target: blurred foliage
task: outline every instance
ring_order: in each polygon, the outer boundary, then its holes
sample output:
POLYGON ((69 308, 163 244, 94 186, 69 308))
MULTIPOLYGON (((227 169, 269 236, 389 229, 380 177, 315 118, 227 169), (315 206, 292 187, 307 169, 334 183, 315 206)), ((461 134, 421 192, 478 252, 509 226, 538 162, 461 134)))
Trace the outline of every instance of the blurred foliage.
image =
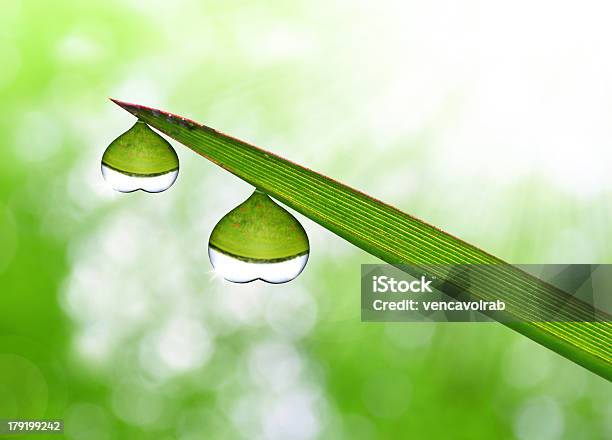
MULTIPOLYGON (((311 239, 311 259, 303 275, 287 286, 225 284, 211 273, 205 247, 214 223, 249 194, 249 187, 176 145, 182 172, 172 189, 160 195, 113 193, 100 178, 100 158, 107 145, 134 122, 105 98, 111 96, 176 111, 262 146, 382 198, 509 261, 520 263, 610 262, 612 254, 609 237, 610 193, 597 172, 606 132, 583 129, 581 113, 595 115, 595 109, 567 91, 573 113, 555 114, 550 144, 518 145, 517 122, 503 112, 513 97, 473 86, 492 83, 493 90, 525 90, 503 77, 508 58, 531 68, 535 86, 549 81, 548 66, 562 76, 553 58, 512 59, 532 47, 569 47, 534 32, 545 21, 560 39, 574 10, 549 19, 548 10, 519 15, 541 18, 514 28, 533 39, 507 41, 494 32, 508 17, 499 1, 499 13, 452 7, 438 20, 444 1, 428 7, 405 2, 246 2, 9 0, 0 4, 0 139, 0 384, 0 418, 64 418, 67 439, 324 438, 605 438, 610 436, 611 384, 503 327, 495 324, 366 324, 359 321, 359 265, 376 260, 300 217, 311 239), (464 119, 476 105, 468 97, 488 95, 503 105, 484 109, 504 138, 493 137, 485 124, 475 129, 464 119), (520 147, 553 152, 530 168, 513 156, 520 147), (575 162, 576 173, 553 178, 562 157, 575 162), (470 48, 489 41, 499 49, 474 53, 470 48), (586 139, 564 135, 572 120, 586 139), (577 143, 580 154, 570 151, 563 142, 577 143), (474 15, 485 21, 471 33, 474 15), (372 142, 381 132, 387 134, 384 144, 372 142), (497 156, 504 166, 490 165, 497 156)), ((520 121, 539 120, 536 98, 512 115, 520 121)), ((608 97, 586 71, 577 74, 588 83, 580 95, 608 97)), ((600 12, 584 7, 585 29, 598 29, 600 12)), ((576 47, 585 49, 593 41, 612 41, 587 31, 576 47)), ((541 99, 551 111, 560 105, 541 99)), ((582 65, 571 58, 564 66, 582 65)))

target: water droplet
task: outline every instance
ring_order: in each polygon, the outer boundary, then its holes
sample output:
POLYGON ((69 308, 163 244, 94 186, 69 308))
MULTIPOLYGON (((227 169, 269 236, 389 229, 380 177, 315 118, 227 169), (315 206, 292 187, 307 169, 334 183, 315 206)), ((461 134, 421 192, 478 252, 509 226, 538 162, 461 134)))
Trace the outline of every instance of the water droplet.
POLYGON ((211 234, 209 242, 209 256, 215 271, 228 281, 244 283, 259 279, 271 283, 284 283, 296 278, 303 270, 307 262, 309 254, 309 242, 305 231, 297 219, 262 192, 256 190, 247 200, 224 216, 217 224, 211 234))
POLYGON ((105 152, 102 158, 101 168, 103 177, 112 188, 121 192, 130 192, 141 190, 151 193, 156 193, 164 191, 172 185, 178 176, 179 168, 179 163, 177 155, 173 148, 166 140, 156 133, 142 121, 138 121, 135 125, 112 142, 105 152))

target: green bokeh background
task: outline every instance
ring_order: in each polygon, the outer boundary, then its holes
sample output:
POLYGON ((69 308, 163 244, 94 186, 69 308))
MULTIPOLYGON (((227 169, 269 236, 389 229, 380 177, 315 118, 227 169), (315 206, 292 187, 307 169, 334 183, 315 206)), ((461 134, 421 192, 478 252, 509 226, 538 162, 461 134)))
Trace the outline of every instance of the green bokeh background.
POLYGON ((260 283, 233 286, 213 276, 206 252, 207 239, 218 219, 250 195, 252 188, 175 143, 181 163, 180 177, 169 192, 118 194, 107 188, 99 172, 100 158, 108 143, 133 124, 133 118, 107 100, 108 96, 158 107, 201 121, 357 187, 514 263, 611 263, 610 190, 612 67, 607 5, 594 2, 569 4, 521 2, 279 1, 264 2, 7 0, 0 5, 0 418, 63 418, 66 439, 168 439, 235 438, 288 439, 334 438, 591 439, 612 437, 612 388, 610 383, 498 324, 366 324, 359 321, 359 264, 378 261, 300 216, 311 240, 311 258, 305 271, 292 283, 278 287, 260 283))

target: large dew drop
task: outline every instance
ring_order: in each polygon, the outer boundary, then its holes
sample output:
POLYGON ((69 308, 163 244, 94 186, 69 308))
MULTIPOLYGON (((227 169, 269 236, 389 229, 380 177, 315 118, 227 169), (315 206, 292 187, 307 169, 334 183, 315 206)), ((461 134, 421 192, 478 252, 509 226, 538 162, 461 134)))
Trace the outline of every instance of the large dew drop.
POLYGON ((152 193, 162 192, 169 188, 177 178, 179 170, 179 161, 176 153, 169 143, 145 124, 139 120, 135 125, 112 142, 105 152, 102 158, 101 167, 103 177, 112 188, 121 192, 130 192, 141 190, 152 193))
POLYGON ((305 231, 297 219, 262 192, 256 190, 247 200, 224 216, 217 224, 211 234, 208 251, 211 262, 216 272, 228 281, 244 283, 259 279, 271 283, 284 283, 296 278, 303 270, 307 262, 309 254, 309 242, 305 231))

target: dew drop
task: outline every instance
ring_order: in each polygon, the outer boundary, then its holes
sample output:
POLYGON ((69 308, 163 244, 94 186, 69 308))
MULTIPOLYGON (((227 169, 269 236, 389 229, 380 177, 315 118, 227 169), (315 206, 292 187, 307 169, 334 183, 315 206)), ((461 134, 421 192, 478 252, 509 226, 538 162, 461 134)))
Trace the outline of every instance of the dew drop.
POLYGON ((305 230, 296 218, 264 193, 256 190, 247 200, 231 211, 220 220, 211 233, 208 250, 210 259, 215 271, 228 281, 239 283, 247 283, 258 279, 271 283, 285 283, 297 277, 305 267, 309 254, 309 242, 305 230))
POLYGON ((166 190, 175 182, 179 171, 179 163, 177 155, 173 148, 166 140, 156 133, 142 121, 138 121, 127 131, 114 140, 105 151, 101 163, 102 174, 107 183, 115 190, 121 192, 130 192, 141 190, 151 193, 158 193, 166 190))

